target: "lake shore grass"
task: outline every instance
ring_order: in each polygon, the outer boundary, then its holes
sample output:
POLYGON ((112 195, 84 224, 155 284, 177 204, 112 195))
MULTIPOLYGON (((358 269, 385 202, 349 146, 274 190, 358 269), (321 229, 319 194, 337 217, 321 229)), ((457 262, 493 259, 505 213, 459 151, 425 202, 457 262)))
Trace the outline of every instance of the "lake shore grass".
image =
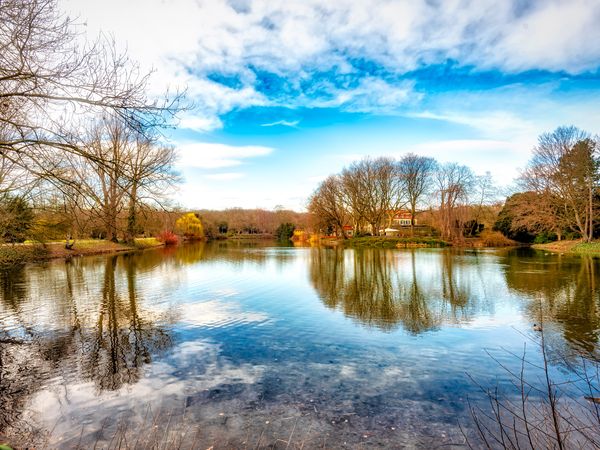
POLYGON ((600 241, 595 241, 590 243, 579 240, 564 240, 562 241, 558 241, 541 244, 536 244, 532 245, 533 249, 562 253, 586 255, 600 256, 600 241))
POLYGON ((340 244, 346 247, 353 248, 418 248, 420 247, 441 248, 449 246, 452 244, 437 238, 431 237, 397 237, 375 236, 368 236, 364 237, 357 237, 344 240, 337 240, 340 244))
POLYGON ((29 242, 18 244, 4 244, 0 245, 0 265, 7 266, 31 262, 42 261, 52 259, 64 259, 82 256, 104 254, 128 252, 163 246, 163 244, 155 238, 136 238, 133 244, 117 243, 106 240, 94 239, 76 240, 73 249, 66 249, 64 241, 43 243, 29 242))
POLYGON ((504 237, 498 232, 487 232, 476 238, 466 238, 458 242, 452 242, 441 239, 435 236, 416 236, 412 237, 406 236, 399 237, 385 236, 373 236, 355 237, 345 240, 336 238, 328 239, 323 239, 320 241, 321 245, 330 246, 337 246, 339 245, 350 248, 418 248, 422 247, 427 248, 443 248, 451 246, 457 248, 484 248, 507 247, 518 246, 518 243, 504 237))

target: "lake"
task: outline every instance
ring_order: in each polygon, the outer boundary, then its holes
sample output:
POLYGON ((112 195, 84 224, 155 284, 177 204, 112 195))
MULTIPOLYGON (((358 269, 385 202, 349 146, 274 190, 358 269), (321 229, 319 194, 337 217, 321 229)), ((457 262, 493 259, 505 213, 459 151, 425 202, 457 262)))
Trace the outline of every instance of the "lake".
POLYGON ((599 292, 595 279, 600 269, 598 260, 544 253, 528 249, 480 250, 436 249, 405 250, 298 248, 265 243, 211 242, 112 256, 84 257, 0 270, 0 434, 50 448, 172 448, 181 444, 181 448, 426 448, 464 445, 466 433, 476 439, 472 409, 489 406, 485 388, 504 390, 510 398, 511 369, 518 373, 524 349, 529 362, 526 374, 539 381, 544 360, 533 324, 543 324, 548 371, 554 380, 568 380, 596 356, 600 329, 599 292))

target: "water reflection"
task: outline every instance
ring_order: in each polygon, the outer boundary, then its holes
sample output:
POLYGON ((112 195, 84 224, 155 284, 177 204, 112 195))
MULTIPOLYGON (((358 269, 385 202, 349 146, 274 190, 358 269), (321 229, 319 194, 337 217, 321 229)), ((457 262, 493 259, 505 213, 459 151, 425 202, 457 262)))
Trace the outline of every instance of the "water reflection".
POLYGON ((521 250, 477 251, 422 249, 409 250, 284 248, 261 242, 218 242, 152 250, 128 255, 76 259, 10 269, 0 273, 0 431, 25 424, 35 410, 34 420, 50 428, 60 419, 57 434, 78 446, 83 419, 90 434, 99 430, 104 419, 126 412, 143 417, 147 402, 175 407, 205 430, 212 430, 202 443, 207 448, 214 444, 214 435, 238 444, 269 435, 272 445, 291 434, 294 420, 265 431, 265 422, 299 414, 314 431, 313 447, 323 446, 322 435, 358 448, 366 434, 378 436, 379 445, 396 447, 439 442, 438 430, 460 437, 455 417, 467 417, 466 396, 476 401, 479 391, 464 373, 495 382, 503 377, 500 368, 482 352, 502 345, 518 354, 533 322, 544 321, 549 345, 558 350, 574 347, 595 350, 599 336, 598 260, 569 258, 521 250), (392 431, 403 430, 403 437, 392 431))
POLYGON ((311 250, 310 269, 310 279, 322 300, 328 307, 341 310, 347 315, 365 324, 385 330, 392 330, 400 325, 409 332, 416 334, 437 328, 444 323, 460 323, 468 321, 472 317, 475 300, 471 297, 469 285, 458 277, 461 267, 456 255, 448 252, 428 253, 417 250, 400 252, 392 250, 376 250, 372 249, 351 251, 316 248, 311 250))
POLYGON ((14 310, 17 310, 20 302, 25 296, 26 292, 25 266, 21 265, 10 267, 0 267, 0 289, 2 300, 14 310))
POLYGON ((498 303, 511 294, 515 294, 529 324, 545 322, 560 329, 565 342, 587 352, 596 352, 600 333, 600 290, 597 282, 600 260, 588 257, 569 257, 539 252, 530 249, 502 250, 484 253, 447 250, 441 251, 416 250, 412 251, 317 249, 311 249, 310 264, 310 280, 325 305, 333 309, 339 309, 346 315, 366 325, 389 331, 400 327, 414 334, 436 329, 443 325, 464 324, 481 315, 493 314, 498 303))
POLYGON ((600 294, 596 278, 600 270, 600 259, 588 257, 573 258, 560 255, 549 255, 527 250, 507 254, 504 269, 508 288, 529 300, 526 304, 527 312, 534 322, 555 322, 560 325, 563 335, 567 342, 587 352, 596 352, 600 332, 600 294))
POLYGON ((89 345, 83 344, 82 358, 84 362, 84 369, 88 378, 94 381, 101 390, 117 390, 124 384, 131 384, 137 382, 141 375, 141 367, 151 362, 151 355, 171 346, 171 339, 166 328, 156 325, 151 315, 141 316, 138 306, 136 283, 136 266, 137 258, 125 257, 125 264, 127 287, 127 296, 121 296, 117 290, 115 279, 117 256, 106 259, 102 297, 95 329, 90 335, 83 334, 83 340, 90 340, 89 345))
POLYGON ((0 432, 21 416, 23 406, 32 394, 55 378, 68 373, 67 379, 89 380, 94 383, 99 392, 118 390, 122 385, 135 383, 143 376, 142 367, 151 363, 153 358, 173 344, 169 323, 163 319, 169 315, 144 306, 144 300, 137 286, 137 276, 153 260, 133 255, 115 256, 101 259, 78 259, 64 263, 57 263, 1 271, 0 335, 0 432))

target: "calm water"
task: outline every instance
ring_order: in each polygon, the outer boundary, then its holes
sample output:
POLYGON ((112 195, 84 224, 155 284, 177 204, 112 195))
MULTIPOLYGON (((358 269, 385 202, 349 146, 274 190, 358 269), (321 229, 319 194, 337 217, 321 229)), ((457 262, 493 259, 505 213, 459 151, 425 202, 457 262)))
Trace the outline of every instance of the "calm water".
MULTIPOLYGON (((600 269, 598 260, 566 257, 523 249, 475 251, 437 250, 346 250, 279 247, 262 244, 209 243, 148 251, 129 255, 83 258, 0 271, 0 435, 25 436, 53 447, 67 448, 115 445, 122 435, 142 447, 179 438, 200 448, 309 448, 426 447, 464 442, 458 423, 469 433, 472 428, 467 398, 475 405, 486 400, 476 384, 501 386, 509 380, 499 363, 514 367, 526 341, 538 338, 531 326, 542 318, 550 353, 594 355, 600 330, 599 295, 595 282, 600 269)), ((557 358, 550 366, 553 378, 569 377, 569 365, 557 358)), ((535 362, 541 358, 534 345, 528 347, 528 357, 535 362)))

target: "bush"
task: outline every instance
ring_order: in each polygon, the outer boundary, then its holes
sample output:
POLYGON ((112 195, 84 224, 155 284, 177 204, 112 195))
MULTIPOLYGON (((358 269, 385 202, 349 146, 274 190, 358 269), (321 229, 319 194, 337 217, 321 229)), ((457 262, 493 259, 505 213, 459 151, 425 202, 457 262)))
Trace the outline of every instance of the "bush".
POLYGON ((279 225, 275 232, 278 241, 285 242, 291 240, 295 229, 295 224, 289 223, 283 223, 279 225))
POLYGON ((500 247, 513 246, 518 243, 513 240, 509 239, 502 234, 502 233, 498 231, 493 231, 485 230, 481 232, 480 237, 484 247, 500 247))
POLYGON ((5 195, 0 198, 0 237, 4 242, 15 243, 24 242, 31 227, 33 222, 33 212, 24 198, 5 195))
POLYGON ((48 249, 41 245, 0 245, 0 266, 8 266, 20 264, 32 261, 42 260, 48 258, 49 254, 48 249))
POLYGON ((543 232, 535 236, 533 243, 536 244, 544 244, 549 242, 556 241, 557 238, 555 234, 551 233, 543 232))
POLYGON ((161 241, 159 239, 152 237, 148 238, 135 238, 133 243, 136 248, 143 249, 155 247, 160 245, 161 241))
POLYGON ((165 245, 167 246, 174 245, 178 244, 179 239, 177 235, 171 231, 169 230, 163 230, 157 237, 157 239, 165 245))

